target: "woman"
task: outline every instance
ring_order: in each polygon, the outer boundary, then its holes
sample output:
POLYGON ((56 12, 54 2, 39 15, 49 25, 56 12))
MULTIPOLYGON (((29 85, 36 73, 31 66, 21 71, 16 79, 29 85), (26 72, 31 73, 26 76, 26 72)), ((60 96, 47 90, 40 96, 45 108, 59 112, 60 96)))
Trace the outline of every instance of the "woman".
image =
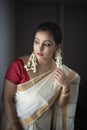
POLYGON ((62 110, 64 110, 62 108, 68 104, 72 97, 72 91, 75 85, 75 89, 77 92, 77 88, 79 84, 79 75, 75 72, 73 71, 69 68, 62 64, 62 60, 60 47, 61 41, 61 33, 59 28, 55 23, 47 22, 42 24, 37 28, 35 35, 33 47, 33 52, 29 57, 29 55, 21 57, 12 62, 7 71, 5 78, 3 90, 3 105, 5 114, 8 120, 8 125, 7 123, 6 129, 4 128, 5 124, 3 127, 4 129, 5 130, 46 130, 44 129, 51 130, 49 129, 63 130, 62 123, 57 124, 58 119, 59 119, 56 113, 57 109, 56 105, 57 106, 62 110))

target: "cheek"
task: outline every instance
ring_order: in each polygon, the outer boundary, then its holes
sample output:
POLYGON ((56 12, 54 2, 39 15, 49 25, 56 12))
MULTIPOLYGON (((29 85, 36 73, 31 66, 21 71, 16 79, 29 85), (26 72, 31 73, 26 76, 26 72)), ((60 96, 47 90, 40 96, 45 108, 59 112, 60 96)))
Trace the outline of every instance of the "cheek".
POLYGON ((34 51, 35 49, 36 51, 37 47, 34 43, 33 48, 34 51))
POLYGON ((54 50, 52 49, 49 50, 48 49, 46 53, 48 57, 52 57, 54 53, 54 50))

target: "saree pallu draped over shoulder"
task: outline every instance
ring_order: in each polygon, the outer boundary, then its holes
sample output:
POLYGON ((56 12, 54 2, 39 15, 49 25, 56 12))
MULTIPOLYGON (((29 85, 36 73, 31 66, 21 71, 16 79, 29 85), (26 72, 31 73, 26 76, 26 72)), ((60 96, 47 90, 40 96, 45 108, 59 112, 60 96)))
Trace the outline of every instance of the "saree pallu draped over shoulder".
POLYGON ((54 107, 53 114, 54 112, 53 122, 53 126, 52 130, 74 130, 74 123, 75 115, 76 107, 78 96, 79 89, 80 77, 77 72, 76 72, 64 65, 63 66, 62 71, 63 69, 63 71, 66 75, 70 83, 70 94, 69 103, 64 107, 62 109, 60 108, 56 105, 54 107))
MULTIPOLYGON (((46 124, 50 127, 47 129, 50 130, 51 121, 51 114, 49 113, 51 105, 52 105, 58 96, 61 88, 54 82, 54 71, 52 70, 50 71, 40 75, 33 79, 25 83, 21 84, 17 86, 17 91, 15 95, 15 103, 17 114, 17 115, 19 118, 21 123, 25 130, 37 130, 41 129, 37 127, 35 123, 35 122, 39 122, 37 120, 42 117, 44 121, 46 120, 45 128, 47 128, 46 124), (50 123, 48 119, 48 122, 47 123, 46 117, 50 119, 50 123), (44 116, 45 114, 45 117, 44 116)), ((44 127, 43 129, 40 130, 44 130, 44 127)))
MULTIPOLYGON (((17 115, 19 118, 24 130, 73 130, 74 124, 74 120, 76 105, 78 94, 78 88, 80 80, 80 78, 78 74, 74 71, 67 67, 68 66, 63 65, 61 68, 61 69, 67 77, 70 83, 70 97, 69 104, 65 107, 62 109, 57 106, 55 101, 60 94, 61 88, 62 87, 57 84, 59 83, 54 82, 54 70, 51 70, 38 76, 35 78, 31 79, 31 80, 17 86, 17 91, 15 95, 15 105, 17 113, 17 115)), ((11 130, 10 125, 4 130, 11 130)))

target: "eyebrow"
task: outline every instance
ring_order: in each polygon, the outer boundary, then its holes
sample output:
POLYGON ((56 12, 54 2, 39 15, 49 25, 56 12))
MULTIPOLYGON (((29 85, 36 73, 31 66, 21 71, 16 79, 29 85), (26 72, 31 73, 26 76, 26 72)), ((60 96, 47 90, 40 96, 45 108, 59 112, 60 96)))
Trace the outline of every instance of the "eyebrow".
MULTIPOLYGON (((47 41, 53 44, 53 42, 49 40, 45 40, 45 43, 47 41)), ((40 40, 39 39, 35 37, 35 40, 36 38, 39 42, 40 40)))

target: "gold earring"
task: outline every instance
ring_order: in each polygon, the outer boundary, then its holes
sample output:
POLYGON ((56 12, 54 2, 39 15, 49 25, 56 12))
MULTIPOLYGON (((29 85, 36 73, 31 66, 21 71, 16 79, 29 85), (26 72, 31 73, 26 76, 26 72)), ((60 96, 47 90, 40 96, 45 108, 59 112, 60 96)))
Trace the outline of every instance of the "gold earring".
POLYGON ((29 58, 28 62, 27 63, 24 67, 26 70, 26 71, 33 70, 34 74, 37 70, 37 66, 38 64, 37 59, 34 53, 34 51, 29 58))

